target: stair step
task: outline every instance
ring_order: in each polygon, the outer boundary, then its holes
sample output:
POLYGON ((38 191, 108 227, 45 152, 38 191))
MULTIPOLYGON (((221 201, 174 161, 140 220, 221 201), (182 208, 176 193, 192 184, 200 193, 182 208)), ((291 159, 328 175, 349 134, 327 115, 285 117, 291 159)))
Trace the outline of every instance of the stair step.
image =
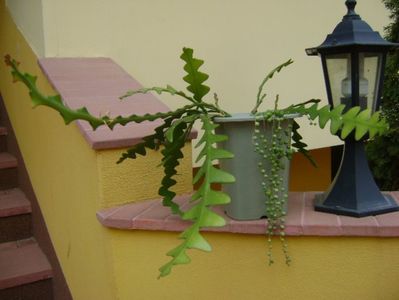
POLYGON ((17 160, 14 156, 9 153, 5 152, 1 152, 0 155, 0 169, 3 169, 14 168, 18 166, 17 160))
POLYGON ((25 196, 25 194, 19 189, 9 189, 0 191, 0 243, 29 238, 32 234, 31 229, 31 205, 25 196))
POLYGON ((0 244, 0 290, 24 285, 43 280, 48 279, 52 277, 52 269, 46 257, 34 239, 33 238, 24 240, 5 243, 0 244))
POLYGON ((0 152, 0 190, 9 189, 18 187, 18 172, 17 168, 16 168, 18 164, 17 159, 12 155, 6 152, 0 152))
POLYGON ((32 209, 31 210, 31 205, 29 201, 21 190, 17 188, 13 189, 0 191, 0 217, 5 217, 14 216, 18 215, 31 213, 32 209))
POLYGON ((0 136, 7 135, 8 132, 6 127, 2 126, 0 126, 0 136))
POLYGON ((6 151, 7 147, 7 136, 8 132, 6 127, 0 126, 0 152, 5 151, 6 151))

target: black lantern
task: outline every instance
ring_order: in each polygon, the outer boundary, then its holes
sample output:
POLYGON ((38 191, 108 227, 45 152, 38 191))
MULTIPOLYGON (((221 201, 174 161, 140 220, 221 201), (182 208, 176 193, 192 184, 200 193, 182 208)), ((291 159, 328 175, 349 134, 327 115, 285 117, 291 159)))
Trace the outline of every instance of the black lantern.
MULTIPOLYGON (((320 46, 306 50, 307 55, 317 55, 321 57, 328 99, 332 107, 342 104, 346 104, 346 111, 354 106, 359 106, 363 109, 369 108, 374 112, 379 108, 382 89, 386 56, 391 49, 399 47, 399 44, 391 43, 385 40, 355 13, 356 0, 347 0, 345 3, 348 9, 347 13, 333 31, 320 46)), ((391 196, 381 194, 373 178, 367 162, 363 141, 355 141, 353 134, 345 139, 344 152, 340 167, 334 180, 328 191, 319 197, 315 206, 315 210, 339 214, 360 217, 385 213, 399 210, 398 206, 391 196)))

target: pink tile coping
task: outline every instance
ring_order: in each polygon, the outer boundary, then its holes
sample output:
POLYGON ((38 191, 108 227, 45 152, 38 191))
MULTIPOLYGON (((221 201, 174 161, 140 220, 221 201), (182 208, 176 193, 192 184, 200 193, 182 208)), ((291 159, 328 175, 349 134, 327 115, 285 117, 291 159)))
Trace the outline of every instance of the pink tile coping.
MULTIPOLYGON (((141 84, 131 76, 110 58, 99 57, 95 58, 39 58, 39 64, 49 81, 61 96, 65 104, 75 109, 85 106, 93 115, 127 116, 132 114, 141 115, 148 113, 166 112, 170 109, 152 94, 138 95, 122 100, 118 98, 129 90, 141 88, 141 84)), ((145 122, 138 124, 129 124, 125 126, 117 126, 112 130, 104 126, 93 131, 89 124, 84 121, 77 121, 77 125, 85 138, 94 150, 128 147, 140 142, 144 136, 152 133, 154 128, 161 122, 145 122)), ((197 132, 193 131, 189 138, 197 137, 197 132)))
MULTIPOLYGON (((399 237, 399 212, 394 212, 382 215, 359 218, 340 216, 314 211, 313 206, 314 197, 317 192, 293 192, 289 194, 288 213, 286 219, 286 234, 292 236, 355 236, 364 237, 368 236, 383 237, 399 237)), ((171 214, 169 208, 163 207, 160 199, 154 199, 137 203, 133 203, 106 209, 97 212, 97 217, 100 223, 106 227, 130 230, 182 231, 191 223, 181 220, 176 216, 171 214)), ((224 216, 226 223, 225 227, 211 228, 205 228, 204 231, 223 232, 247 234, 263 234, 266 232, 267 220, 264 219, 252 221, 237 221, 224 214, 222 206, 215 209, 224 216)), ((174 200, 179 203, 184 211, 189 205, 190 195, 181 195, 174 200)), ((399 204, 399 192, 390 192, 395 199, 399 204)))

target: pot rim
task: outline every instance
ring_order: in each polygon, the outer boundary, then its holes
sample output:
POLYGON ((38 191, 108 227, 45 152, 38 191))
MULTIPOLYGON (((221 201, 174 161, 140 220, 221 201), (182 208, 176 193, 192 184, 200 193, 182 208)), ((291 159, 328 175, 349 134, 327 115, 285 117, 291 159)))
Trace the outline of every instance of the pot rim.
MULTIPOLYGON (((233 113, 235 114, 231 114, 231 116, 219 117, 215 117, 214 120, 217 123, 236 122, 243 122, 254 121, 256 116, 250 113, 233 113)), ((293 118, 301 117, 301 114, 296 113, 298 114, 289 114, 283 115, 284 119, 295 119, 293 118)))

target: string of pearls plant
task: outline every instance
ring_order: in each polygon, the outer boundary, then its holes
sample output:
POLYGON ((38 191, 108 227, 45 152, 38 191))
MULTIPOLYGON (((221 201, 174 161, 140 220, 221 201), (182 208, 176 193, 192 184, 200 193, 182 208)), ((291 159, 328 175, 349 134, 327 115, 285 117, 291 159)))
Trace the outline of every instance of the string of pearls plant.
POLYGON ((278 236, 281 242, 286 264, 290 266, 291 260, 288 251, 288 246, 285 237, 285 220, 288 195, 282 173, 287 168, 288 162, 292 157, 294 151, 291 147, 291 141, 292 123, 284 115, 282 111, 277 110, 278 97, 277 95, 275 105, 275 110, 264 113, 257 113, 255 117, 254 128, 253 141, 255 152, 259 154, 258 168, 262 177, 262 187, 265 197, 266 204, 267 228, 266 232, 268 244, 267 253, 269 265, 274 264, 272 241, 272 236, 278 236))

